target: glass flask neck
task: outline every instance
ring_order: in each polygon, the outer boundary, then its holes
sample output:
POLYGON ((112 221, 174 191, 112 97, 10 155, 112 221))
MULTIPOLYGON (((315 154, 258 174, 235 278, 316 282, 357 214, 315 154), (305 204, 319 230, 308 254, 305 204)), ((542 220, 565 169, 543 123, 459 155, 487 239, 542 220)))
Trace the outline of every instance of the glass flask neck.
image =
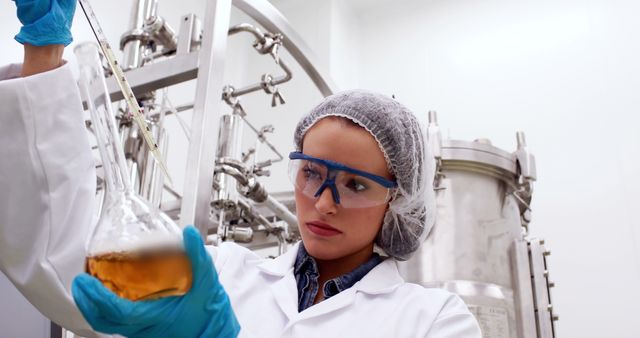
POLYGON ((114 115, 108 92, 101 62, 99 56, 99 46, 94 43, 81 43, 74 50, 80 67, 80 86, 86 99, 87 107, 91 115, 92 126, 101 158, 107 196, 111 192, 121 192, 128 195, 134 193, 128 174, 128 168, 120 140, 119 130, 114 115))

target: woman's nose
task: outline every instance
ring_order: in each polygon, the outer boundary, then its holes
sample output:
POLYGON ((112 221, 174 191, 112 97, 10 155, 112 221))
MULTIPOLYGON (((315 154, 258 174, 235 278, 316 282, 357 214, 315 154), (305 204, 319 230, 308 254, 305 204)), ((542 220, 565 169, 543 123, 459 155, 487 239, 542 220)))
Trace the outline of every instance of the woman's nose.
POLYGON ((322 192, 315 202, 315 206, 316 210, 322 214, 335 214, 337 211, 337 206, 333 198, 332 192, 330 187, 326 187, 322 192))

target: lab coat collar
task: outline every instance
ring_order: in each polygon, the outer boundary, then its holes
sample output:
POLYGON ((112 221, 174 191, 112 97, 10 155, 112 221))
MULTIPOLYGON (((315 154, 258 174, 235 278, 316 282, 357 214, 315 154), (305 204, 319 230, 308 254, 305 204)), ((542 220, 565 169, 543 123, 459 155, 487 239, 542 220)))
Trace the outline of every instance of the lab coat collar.
POLYGON ((382 294, 391 292, 403 284, 404 282, 403 278, 401 277, 395 260, 391 258, 387 258, 375 267, 358 282, 351 287, 358 291, 370 294, 382 294))
POLYGON ((299 246, 302 242, 297 242, 291 247, 283 254, 279 256, 274 259, 268 259, 261 263, 257 266, 261 271, 270 275, 282 277, 289 273, 293 273, 292 269, 293 269, 299 246))
POLYGON ((379 264, 359 281, 350 288, 339 293, 330 298, 312 306, 301 312, 298 312, 298 293, 293 271, 296 258, 300 243, 299 241, 284 254, 274 259, 262 262, 257 267, 262 272, 279 279, 270 285, 270 289, 279 307, 289 320, 285 331, 299 321, 314 318, 348 306, 353 303, 358 292, 373 294, 382 294, 391 292, 397 288, 404 282, 398 271, 396 261, 389 258, 379 264))
MULTIPOLYGON (((400 286, 404 281, 399 273, 396 261, 391 258, 387 258, 375 267, 358 282, 351 287, 356 291, 372 294, 381 294, 390 292, 400 286)), ((274 259, 266 260, 257 266, 261 271, 269 275, 283 277, 288 274, 293 274, 293 270, 299 246, 302 242, 298 242, 291 247, 286 253, 274 259)))
POLYGON ((355 302, 356 296, 359 292, 371 294, 382 294, 391 292, 400 286, 404 282, 399 274, 395 260, 387 259, 379 264, 374 268, 358 282, 351 287, 337 294, 330 298, 312 306, 299 313, 298 320, 302 320, 314 318, 328 313, 333 312, 351 305, 355 302))

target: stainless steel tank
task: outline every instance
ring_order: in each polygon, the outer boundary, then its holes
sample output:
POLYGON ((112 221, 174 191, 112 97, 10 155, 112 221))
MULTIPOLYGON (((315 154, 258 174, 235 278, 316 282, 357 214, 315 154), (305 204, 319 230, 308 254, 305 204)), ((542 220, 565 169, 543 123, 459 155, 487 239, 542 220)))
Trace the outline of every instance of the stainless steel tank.
POLYGON ((437 219, 432 231, 416 254, 409 260, 399 264, 401 272, 407 281, 421 284, 428 287, 444 288, 461 296, 477 319, 481 327, 484 337, 501 338, 514 337, 554 337, 553 326, 553 314, 550 304, 544 247, 536 240, 528 239, 527 230, 531 215, 530 203, 532 194, 532 184, 536 177, 534 157, 527 150, 523 132, 517 133, 518 149, 514 152, 508 152, 491 145, 490 141, 483 139, 473 141, 441 140, 435 112, 430 112, 427 140, 437 162, 437 169, 434 181, 437 205, 437 219), (541 272, 534 269, 541 261, 544 267, 541 272), (537 271, 542 275, 535 279, 537 271))

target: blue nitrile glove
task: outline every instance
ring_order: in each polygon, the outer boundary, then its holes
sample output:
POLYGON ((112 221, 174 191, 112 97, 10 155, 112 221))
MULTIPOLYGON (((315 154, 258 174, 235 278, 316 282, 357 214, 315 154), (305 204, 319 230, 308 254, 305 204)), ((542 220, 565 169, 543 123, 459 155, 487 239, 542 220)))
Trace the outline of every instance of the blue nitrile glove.
POLYGON ((15 37, 17 41, 23 44, 27 43, 32 45, 39 46, 58 44, 69 45, 72 41, 72 35, 70 30, 75 11, 77 0, 12 0, 16 3, 17 9, 17 16, 23 26, 15 37))
POLYGON ((134 302, 117 296, 109 290, 98 280, 87 274, 80 274, 73 280, 72 293, 76 304, 89 324, 97 331, 110 334, 117 334, 134 338, 176 338, 215 337, 224 338, 237 337, 240 327, 231 307, 229 299, 219 280, 211 258, 205 248, 199 233, 194 227, 190 226, 183 231, 185 250, 192 264, 193 278, 192 287, 185 295, 161 298, 157 300, 141 301, 134 302))

